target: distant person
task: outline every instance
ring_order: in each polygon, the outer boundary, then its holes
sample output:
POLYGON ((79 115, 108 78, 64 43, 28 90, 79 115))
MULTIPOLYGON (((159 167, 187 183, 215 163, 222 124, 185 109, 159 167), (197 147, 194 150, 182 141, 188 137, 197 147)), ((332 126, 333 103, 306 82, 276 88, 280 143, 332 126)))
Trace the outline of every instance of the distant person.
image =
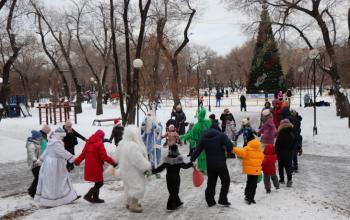
POLYGON ((292 92, 291 89, 288 89, 286 93, 287 99, 289 103, 290 105, 291 103, 292 92))
POLYGON ((234 116, 230 112, 228 108, 224 109, 224 112, 221 114, 220 119, 222 121, 221 125, 222 129, 222 132, 225 132, 226 128, 226 124, 228 119, 229 119, 235 122, 234 116))
POLYGON ((242 94, 240 97, 240 108, 241 112, 244 108, 245 113, 247 111, 246 108, 247 108, 246 103, 246 97, 242 94))
POLYGON ((309 94, 305 94, 304 97, 304 107, 308 107, 311 106, 311 98, 309 94))
POLYGON ((198 103, 199 101, 199 107, 202 108, 203 108, 204 104, 204 97, 202 96, 200 97, 198 103))
POLYGON ((226 98, 228 98, 228 94, 229 96, 228 92, 229 94, 228 90, 225 90, 226 96, 226 98))
POLYGON ((122 126, 122 121, 117 119, 115 120, 114 121, 114 125, 111 135, 109 139, 109 142, 112 142, 114 138, 114 143, 117 148, 118 144, 122 138, 123 133, 124 129, 123 124, 122 126))
POLYGON ((216 98, 216 107, 220 107, 221 106, 220 102, 221 103, 222 94, 218 89, 217 92, 215 96, 216 98))
POLYGON ((171 117, 175 117, 176 125, 176 127, 178 130, 179 135, 181 135, 185 134, 186 126, 186 116, 182 109, 181 105, 177 105, 171 114, 171 117))
MULTIPOLYGON (((63 139, 64 145, 66 150, 72 154, 75 155, 75 147, 78 143, 78 139, 76 138, 79 138, 84 141, 86 142, 87 140, 86 138, 77 132, 72 128, 72 122, 69 120, 68 119, 63 127, 64 131, 65 129, 66 135, 63 139)), ((74 168, 74 164, 67 161, 67 169, 69 172, 73 170, 74 168)))
POLYGON ((31 132, 31 137, 27 138, 26 146, 27 152, 27 160, 28 166, 32 172, 34 179, 31 184, 28 190, 29 195, 33 198, 34 198, 37 188, 41 163, 39 159, 42 153, 41 148, 41 143, 42 135, 39 131, 33 130, 31 132))

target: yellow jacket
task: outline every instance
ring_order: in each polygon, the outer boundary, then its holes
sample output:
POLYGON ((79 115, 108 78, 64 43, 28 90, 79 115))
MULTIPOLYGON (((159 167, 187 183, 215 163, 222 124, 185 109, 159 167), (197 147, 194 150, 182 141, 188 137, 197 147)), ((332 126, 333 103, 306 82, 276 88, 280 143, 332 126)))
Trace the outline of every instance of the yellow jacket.
POLYGON ((255 139, 248 142, 246 147, 242 148, 233 147, 233 153, 235 153, 238 157, 242 158, 243 173, 249 175, 260 175, 261 173, 262 166, 262 162, 264 158, 264 155, 261 148, 261 144, 259 140, 255 139))

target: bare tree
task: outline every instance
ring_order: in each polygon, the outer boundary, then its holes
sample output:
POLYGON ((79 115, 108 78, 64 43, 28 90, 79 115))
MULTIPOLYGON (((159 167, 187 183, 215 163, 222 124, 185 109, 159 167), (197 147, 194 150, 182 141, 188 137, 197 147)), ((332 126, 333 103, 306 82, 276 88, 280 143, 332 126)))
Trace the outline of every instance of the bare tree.
POLYGON ((14 13, 17 2, 17 0, 12 0, 8 14, 6 22, 6 30, 9 40, 12 53, 5 62, 4 67, 3 65, 2 73, 3 81, 0 93, 0 102, 4 108, 0 108, 0 121, 1 119, 4 111, 7 105, 6 104, 7 99, 10 93, 10 83, 9 83, 11 68, 17 58, 22 47, 22 46, 18 45, 16 41, 16 34, 13 33, 12 24, 14 16, 14 13))
POLYGON ((0 11, 2 9, 5 4, 6 4, 7 0, 1 0, 0 3, 0 11))

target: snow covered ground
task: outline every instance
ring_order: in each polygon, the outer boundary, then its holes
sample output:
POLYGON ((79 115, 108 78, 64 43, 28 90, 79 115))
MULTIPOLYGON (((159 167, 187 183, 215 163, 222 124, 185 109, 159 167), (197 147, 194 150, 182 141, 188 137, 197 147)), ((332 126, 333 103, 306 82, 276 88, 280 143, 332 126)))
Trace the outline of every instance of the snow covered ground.
MULTIPOLYGON (((24 185, 29 185, 30 177, 30 171, 26 171, 24 161, 26 157, 25 140, 32 129, 40 129, 37 110, 32 110, 33 118, 5 119, 0 122, 0 170, 6 169, 7 174, 0 173, 0 217, 10 213, 22 211, 24 216, 20 219, 128 219, 293 219, 350 219, 350 171, 349 167, 350 159, 348 138, 350 131, 347 127, 347 119, 340 119, 335 116, 335 110, 332 98, 327 97, 323 99, 332 102, 332 106, 317 108, 317 119, 318 135, 314 137, 312 133, 313 123, 313 108, 299 108, 299 100, 297 96, 292 103, 292 107, 298 110, 303 117, 302 126, 302 131, 304 139, 304 154, 300 159, 300 172, 293 177, 294 184, 292 188, 281 187, 278 191, 273 190, 270 195, 266 194, 262 182, 258 186, 256 198, 257 204, 249 206, 244 203, 243 195, 246 178, 241 172, 240 160, 236 159, 228 160, 231 179, 229 199, 232 204, 230 208, 219 207, 207 208, 204 198, 205 183, 199 188, 192 187, 191 170, 183 170, 180 197, 185 203, 184 207, 174 213, 166 213, 165 207, 168 194, 165 181, 165 173, 162 173, 162 179, 149 178, 146 195, 142 203, 145 210, 143 214, 131 214, 125 208, 125 202, 123 197, 122 182, 109 179, 103 187, 101 193, 101 197, 106 200, 105 204, 90 204, 81 199, 72 204, 50 209, 43 209, 37 206, 28 195, 22 194, 24 185), (14 189, 10 189, 17 176, 19 180, 24 176, 28 176, 20 183, 13 184, 14 189), (18 193, 11 196, 14 191, 18 193), (1 189, 1 185, 7 185, 1 189), (7 179, 6 175, 12 177, 7 179)), ((99 128, 104 130, 108 136, 113 126, 111 122, 99 127, 90 125, 95 117, 95 112, 90 105, 84 105, 84 113, 78 116, 78 125, 72 126, 86 138, 99 128)), ((233 103, 235 107, 229 107, 238 123, 244 117, 250 117, 256 129, 262 106, 248 106, 248 112, 239 112, 238 103, 233 103)), ((109 105, 104 107, 104 114, 100 118, 119 117, 118 105, 109 105)), ((82 195, 86 193, 91 184, 84 182, 81 177, 74 180, 77 191, 82 195)), ((156 112, 160 121, 164 124, 170 115, 171 108, 165 107, 156 112)), ((189 121, 195 121, 194 117, 196 108, 185 107, 184 110, 189 121)), ((213 107, 212 111, 218 118, 224 109, 213 107)), ((84 144, 80 140, 76 152, 80 152, 84 144)), ((115 148, 111 145, 106 144, 107 151, 112 152, 115 148)), ((81 169, 76 169, 73 175, 77 176, 81 175, 81 169)), ((181 150, 184 154, 188 152, 185 145, 181 150)), ((217 193, 221 189, 218 184, 217 193)))

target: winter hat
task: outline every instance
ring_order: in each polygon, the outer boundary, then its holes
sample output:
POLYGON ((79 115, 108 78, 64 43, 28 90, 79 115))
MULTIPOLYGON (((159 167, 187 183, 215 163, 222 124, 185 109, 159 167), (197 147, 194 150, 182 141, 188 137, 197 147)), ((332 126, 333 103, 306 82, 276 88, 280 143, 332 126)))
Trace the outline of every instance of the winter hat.
POLYGON ((65 123, 65 127, 72 127, 72 122, 69 120, 68 119, 65 123))
POLYGON ((286 125, 287 124, 291 124, 290 120, 288 119, 284 119, 280 121, 280 126, 286 125))
POLYGON ((62 138, 66 136, 66 133, 64 129, 60 127, 59 127, 54 131, 54 135, 58 136, 57 137, 62 139, 62 138))
POLYGON ((270 115, 271 113, 270 109, 266 109, 262 111, 262 115, 265 117, 270 115))
POLYGON ((116 119, 115 121, 114 119, 114 125, 117 126, 121 126, 122 124, 121 120, 116 119))
POLYGON ((242 125, 246 125, 245 126, 249 124, 249 118, 243 118, 242 121, 242 125))
POLYGON ((170 125, 169 126, 169 131, 175 131, 176 130, 174 125, 172 124, 170 125))
POLYGON ((105 135, 104 131, 103 131, 100 129, 96 131, 95 134, 97 136, 102 140, 104 139, 105 135))
POLYGON ((50 133, 51 129, 47 124, 44 124, 41 130, 43 132, 46 134, 50 133))
POLYGON ((209 114, 209 118, 214 121, 216 118, 215 114, 211 114, 210 116, 209 114))
POLYGON ((41 137, 42 137, 42 136, 41 132, 34 130, 33 131, 32 129, 31 134, 32 139, 37 139, 41 137))

